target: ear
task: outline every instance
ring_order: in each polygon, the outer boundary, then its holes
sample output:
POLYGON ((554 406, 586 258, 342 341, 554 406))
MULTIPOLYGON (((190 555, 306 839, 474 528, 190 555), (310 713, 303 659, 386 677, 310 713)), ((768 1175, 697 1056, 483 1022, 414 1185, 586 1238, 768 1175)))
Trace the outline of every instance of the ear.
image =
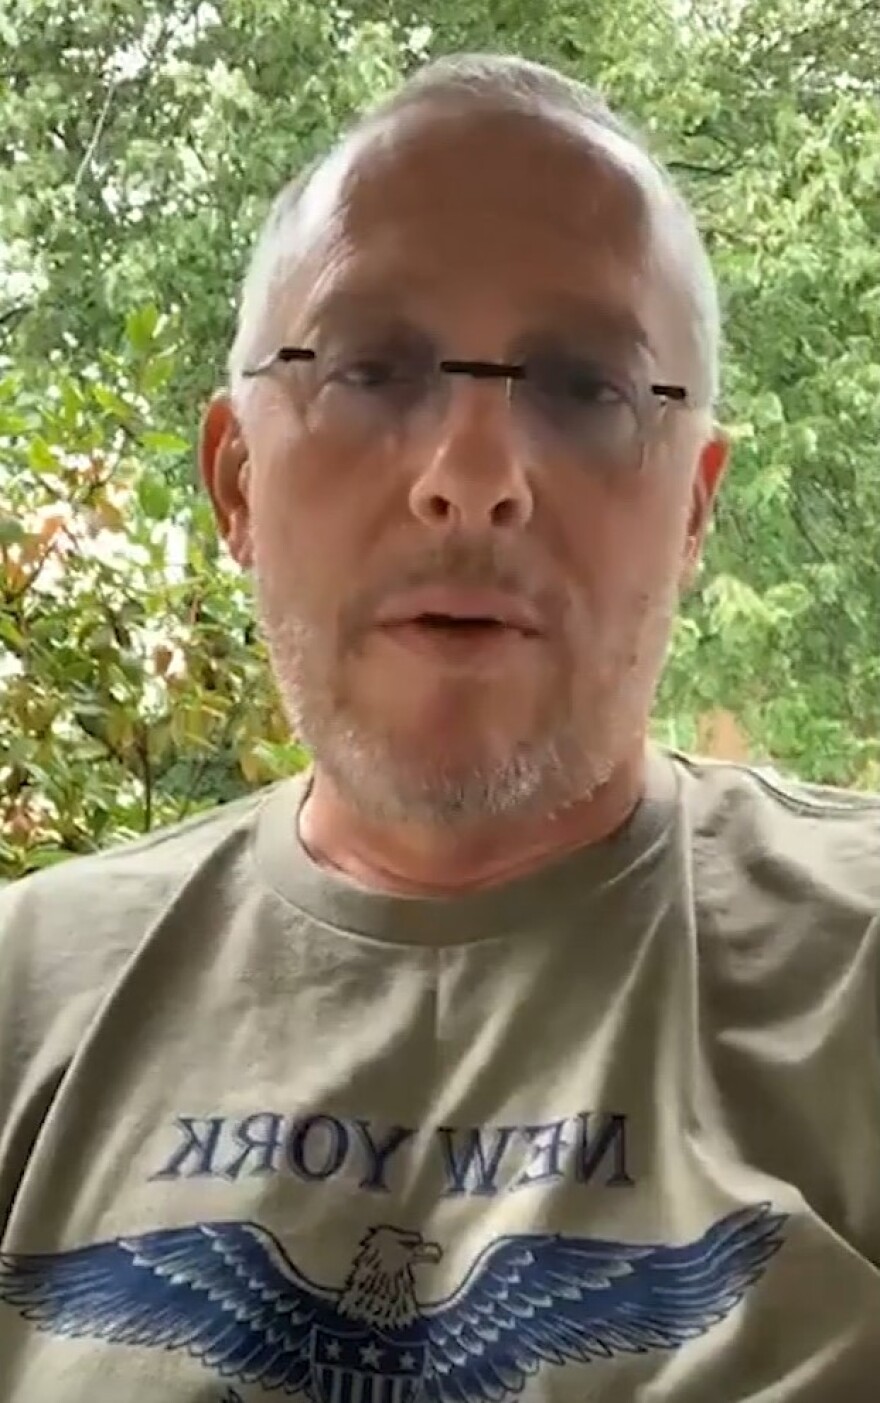
POLYGON ((218 392, 211 400, 203 416, 199 446, 199 464, 202 477, 212 502, 219 531, 233 558, 244 569, 250 568, 252 561, 251 521, 249 496, 250 466, 242 431, 227 394, 218 392))
POLYGON ((684 591, 691 587, 701 560, 704 541, 711 518, 713 507, 729 461, 729 439, 719 429, 702 447, 692 486, 690 513, 679 587, 684 591))

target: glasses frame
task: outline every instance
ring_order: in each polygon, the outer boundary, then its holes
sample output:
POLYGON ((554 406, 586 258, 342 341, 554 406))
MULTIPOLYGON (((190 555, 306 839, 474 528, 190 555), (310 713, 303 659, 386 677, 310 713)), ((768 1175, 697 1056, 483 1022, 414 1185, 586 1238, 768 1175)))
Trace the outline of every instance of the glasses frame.
MULTIPOLYGON (((521 363, 463 359, 441 359, 436 368, 444 373, 452 375, 464 375, 478 379, 494 379, 521 380, 527 377, 527 366, 521 363)), ((256 378, 269 372, 276 363, 306 362, 315 360, 318 356, 315 350, 307 347, 283 345, 256 365, 242 370, 242 378, 256 378)), ((688 392, 685 387, 673 384, 651 383, 647 388, 652 395, 664 401, 682 403, 688 401, 688 392)))

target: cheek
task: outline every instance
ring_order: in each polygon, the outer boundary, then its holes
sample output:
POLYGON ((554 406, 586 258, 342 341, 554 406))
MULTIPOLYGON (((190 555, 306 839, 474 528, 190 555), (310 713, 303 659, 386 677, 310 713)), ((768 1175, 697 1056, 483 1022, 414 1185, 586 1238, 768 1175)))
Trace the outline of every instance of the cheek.
POLYGON ((312 614, 312 596, 317 585, 313 578, 316 561, 320 562, 321 552, 315 550, 313 539, 304 531, 302 515, 297 506, 294 486, 286 463, 263 461, 256 465, 251 496, 251 523, 255 575, 263 605, 279 616, 291 613, 299 617, 312 614))
POLYGON ((336 452, 318 435, 306 431, 289 404, 284 401, 277 390, 267 401, 254 434, 255 485, 258 508, 263 519, 268 521, 275 515, 277 528, 284 527, 310 539, 316 534, 323 538, 344 525, 348 503, 357 503, 364 480, 357 457, 336 452))
POLYGON ((272 561, 286 578, 304 579, 309 589, 325 593, 331 602, 351 600, 363 588, 379 550, 393 535, 406 503, 398 466, 380 451, 372 456, 343 450, 341 446, 304 432, 288 409, 285 413, 276 403, 273 413, 270 405, 258 425, 252 505, 255 533, 263 544, 264 559, 272 561))
POLYGON ((285 576, 295 573, 302 554, 298 534, 298 517, 288 493, 279 490, 283 484, 267 475, 258 474, 259 485, 252 498, 252 525, 256 563, 262 570, 285 576))
POLYGON ((305 462, 301 443, 296 453, 279 453, 262 461, 255 476, 255 487, 252 497, 252 524, 255 564, 263 596, 280 611, 289 612, 333 638, 353 590, 357 589, 357 543, 351 539, 352 513, 342 510, 348 498, 338 490, 327 490, 328 476, 317 471, 315 461, 305 462))
POLYGON ((577 509, 567 511, 565 553, 570 562, 579 608, 592 631, 613 643, 615 637, 632 636, 648 612, 666 607, 671 590, 677 586, 686 534, 686 504, 659 490, 661 485, 641 481, 628 491, 601 490, 595 485, 583 489, 577 509))

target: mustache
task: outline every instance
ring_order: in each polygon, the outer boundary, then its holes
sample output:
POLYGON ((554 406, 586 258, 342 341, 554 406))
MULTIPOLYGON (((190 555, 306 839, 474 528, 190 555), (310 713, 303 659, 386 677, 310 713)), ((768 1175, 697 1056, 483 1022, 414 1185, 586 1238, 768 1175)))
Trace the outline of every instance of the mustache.
POLYGON ((559 622, 565 609, 559 593, 545 584, 539 585, 530 569, 514 554, 509 543, 490 539, 476 541, 451 537, 446 540, 421 550, 418 555, 364 588, 351 600, 342 612, 342 635, 346 643, 355 641, 370 628, 379 610, 405 592, 431 586, 496 589, 528 601, 548 623, 559 622))

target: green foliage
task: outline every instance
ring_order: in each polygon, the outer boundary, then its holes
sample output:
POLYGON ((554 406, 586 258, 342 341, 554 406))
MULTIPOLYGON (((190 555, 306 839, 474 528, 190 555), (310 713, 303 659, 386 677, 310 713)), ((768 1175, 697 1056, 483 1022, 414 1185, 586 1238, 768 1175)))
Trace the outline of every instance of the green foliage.
POLYGON ((682 616, 660 698, 657 731, 681 745, 699 740, 701 718, 720 711, 734 715, 755 753, 821 781, 880 784, 880 581, 878 573, 880 450, 880 10, 862 0, 635 0, 623 8, 609 0, 449 0, 441 15, 420 0, 316 5, 307 0, 228 0, 220 4, 143 0, 7 0, 0 23, 0 877, 150 828, 296 768, 304 757, 287 736, 254 632, 246 583, 218 555, 208 506, 195 490, 192 446, 201 403, 223 378, 238 283, 253 234, 276 188, 328 144, 358 109, 381 96, 424 58, 455 49, 511 50, 554 63, 594 84, 643 127, 696 206, 722 286, 727 334, 724 407, 736 452, 703 572, 682 616))
POLYGON ((3 660, 3 702, 0 719, 3 790, 0 872, 10 875, 175 820, 298 767, 304 758, 290 739, 267 680, 266 662, 253 637, 252 610, 245 585, 210 549, 212 518, 207 502, 172 486, 174 464, 192 448, 183 438, 151 427, 150 389, 177 355, 173 328, 148 307, 127 319, 127 345, 119 353, 103 353, 93 374, 77 377, 59 367, 38 376, 10 370, 0 381, 0 444, 8 473, 0 529, 0 654, 3 660))

